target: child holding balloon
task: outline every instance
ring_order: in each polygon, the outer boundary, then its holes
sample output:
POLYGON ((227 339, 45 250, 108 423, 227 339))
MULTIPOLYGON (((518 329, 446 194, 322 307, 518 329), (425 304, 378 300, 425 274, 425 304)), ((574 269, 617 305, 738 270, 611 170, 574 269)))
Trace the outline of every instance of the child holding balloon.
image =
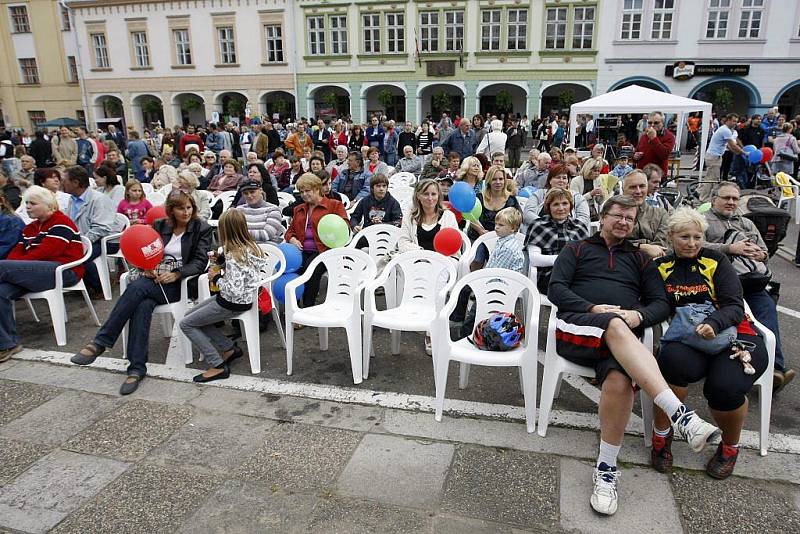
POLYGON ((233 318, 250 309, 262 279, 262 274, 269 266, 263 252, 249 233, 245 216, 240 210, 226 210, 219 220, 219 234, 221 243, 222 255, 218 255, 216 251, 208 253, 212 261, 221 267, 212 281, 219 287, 219 293, 207 299, 191 310, 180 322, 180 329, 204 357, 209 366, 208 370, 193 377, 194 382, 202 383, 228 378, 230 374, 230 363, 243 355, 242 350, 218 329, 216 323, 233 318))
POLYGON ((129 179, 125 186, 124 198, 118 204, 117 212, 126 216, 132 225, 144 223, 146 214, 153 206, 146 198, 141 183, 135 179, 129 179))

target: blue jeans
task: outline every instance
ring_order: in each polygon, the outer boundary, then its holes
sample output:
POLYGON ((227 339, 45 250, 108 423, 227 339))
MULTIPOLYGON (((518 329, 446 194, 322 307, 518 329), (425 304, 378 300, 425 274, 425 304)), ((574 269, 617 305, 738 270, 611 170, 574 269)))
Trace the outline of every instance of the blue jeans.
MULTIPOLYGON (((19 344, 13 312, 14 300, 29 292, 38 292, 53 289, 55 285, 55 270, 60 264, 56 262, 43 261, 4 260, 0 262, 0 351, 12 348, 19 344)), ((71 270, 64 270, 63 275, 64 284, 68 286, 77 283, 79 277, 71 270)))
POLYGON ((782 353, 776 304, 772 298, 765 290, 744 295, 744 298, 750 307, 756 319, 774 333, 776 341, 775 360, 775 369, 783 372, 785 369, 784 357, 782 353))
MULTIPOLYGON (((131 283, 117 301, 108 318, 95 336, 94 343, 105 348, 110 348, 114 346, 126 323, 130 322, 129 326, 127 349, 127 356, 129 360, 128 374, 142 376, 146 375, 146 364, 148 360, 149 335, 153 312, 156 306, 166 304, 161 287, 152 280, 142 277, 131 283)), ((176 302, 180 297, 180 281, 169 284, 163 284, 163 290, 170 302, 176 302)))

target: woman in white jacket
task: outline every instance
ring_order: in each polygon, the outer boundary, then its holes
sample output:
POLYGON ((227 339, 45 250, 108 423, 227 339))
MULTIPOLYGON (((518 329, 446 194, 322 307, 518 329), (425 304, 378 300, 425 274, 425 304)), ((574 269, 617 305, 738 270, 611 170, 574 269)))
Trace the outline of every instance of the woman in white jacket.
POLYGON ((434 251, 433 242, 436 233, 443 228, 457 228, 456 216, 442 205, 442 195, 438 181, 431 179, 423 179, 416 184, 412 200, 412 208, 409 216, 404 217, 401 227, 402 234, 398 241, 398 249, 400 253, 421 249, 434 251))

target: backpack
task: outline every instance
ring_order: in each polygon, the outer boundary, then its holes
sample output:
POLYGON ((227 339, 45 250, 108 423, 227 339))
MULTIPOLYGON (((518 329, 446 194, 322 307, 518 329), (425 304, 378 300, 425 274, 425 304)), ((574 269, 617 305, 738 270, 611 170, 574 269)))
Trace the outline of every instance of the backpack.
POLYGON ((776 207, 774 201, 768 196, 756 193, 748 194, 743 191, 741 207, 744 216, 751 220, 759 231, 767 246, 769 257, 773 256, 776 252, 781 241, 786 237, 788 225, 792 216, 784 210, 776 207))

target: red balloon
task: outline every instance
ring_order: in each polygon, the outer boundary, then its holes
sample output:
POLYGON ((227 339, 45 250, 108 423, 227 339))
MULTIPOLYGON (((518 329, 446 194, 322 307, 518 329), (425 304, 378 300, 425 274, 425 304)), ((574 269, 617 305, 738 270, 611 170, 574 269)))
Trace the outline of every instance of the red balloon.
POLYGON ((443 228, 438 231, 433 240, 434 250, 443 255, 447 256, 451 256, 461 249, 462 241, 462 237, 460 232, 453 228, 443 228))
POLYGON ((149 226, 141 225, 134 225, 125 230, 120 237, 120 248, 127 262, 143 270, 150 270, 155 268, 160 262, 164 254, 164 244, 158 232, 149 226))
POLYGON ((167 217, 165 208, 162 204, 158 206, 155 206, 148 210, 145 215, 145 219, 148 225, 152 226, 156 220, 165 218, 167 217))
POLYGON ((768 162, 773 158, 774 154, 773 150, 771 148, 767 147, 766 147, 761 148, 761 149, 763 156, 761 162, 764 163, 768 162))
POLYGON ((442 203, 445 208, 450 211, 455 215, 458 225, 459 224, 463 221, 463 217, 462 213, 457 210, 453 207, 449 201, 443 201, 442 203))

